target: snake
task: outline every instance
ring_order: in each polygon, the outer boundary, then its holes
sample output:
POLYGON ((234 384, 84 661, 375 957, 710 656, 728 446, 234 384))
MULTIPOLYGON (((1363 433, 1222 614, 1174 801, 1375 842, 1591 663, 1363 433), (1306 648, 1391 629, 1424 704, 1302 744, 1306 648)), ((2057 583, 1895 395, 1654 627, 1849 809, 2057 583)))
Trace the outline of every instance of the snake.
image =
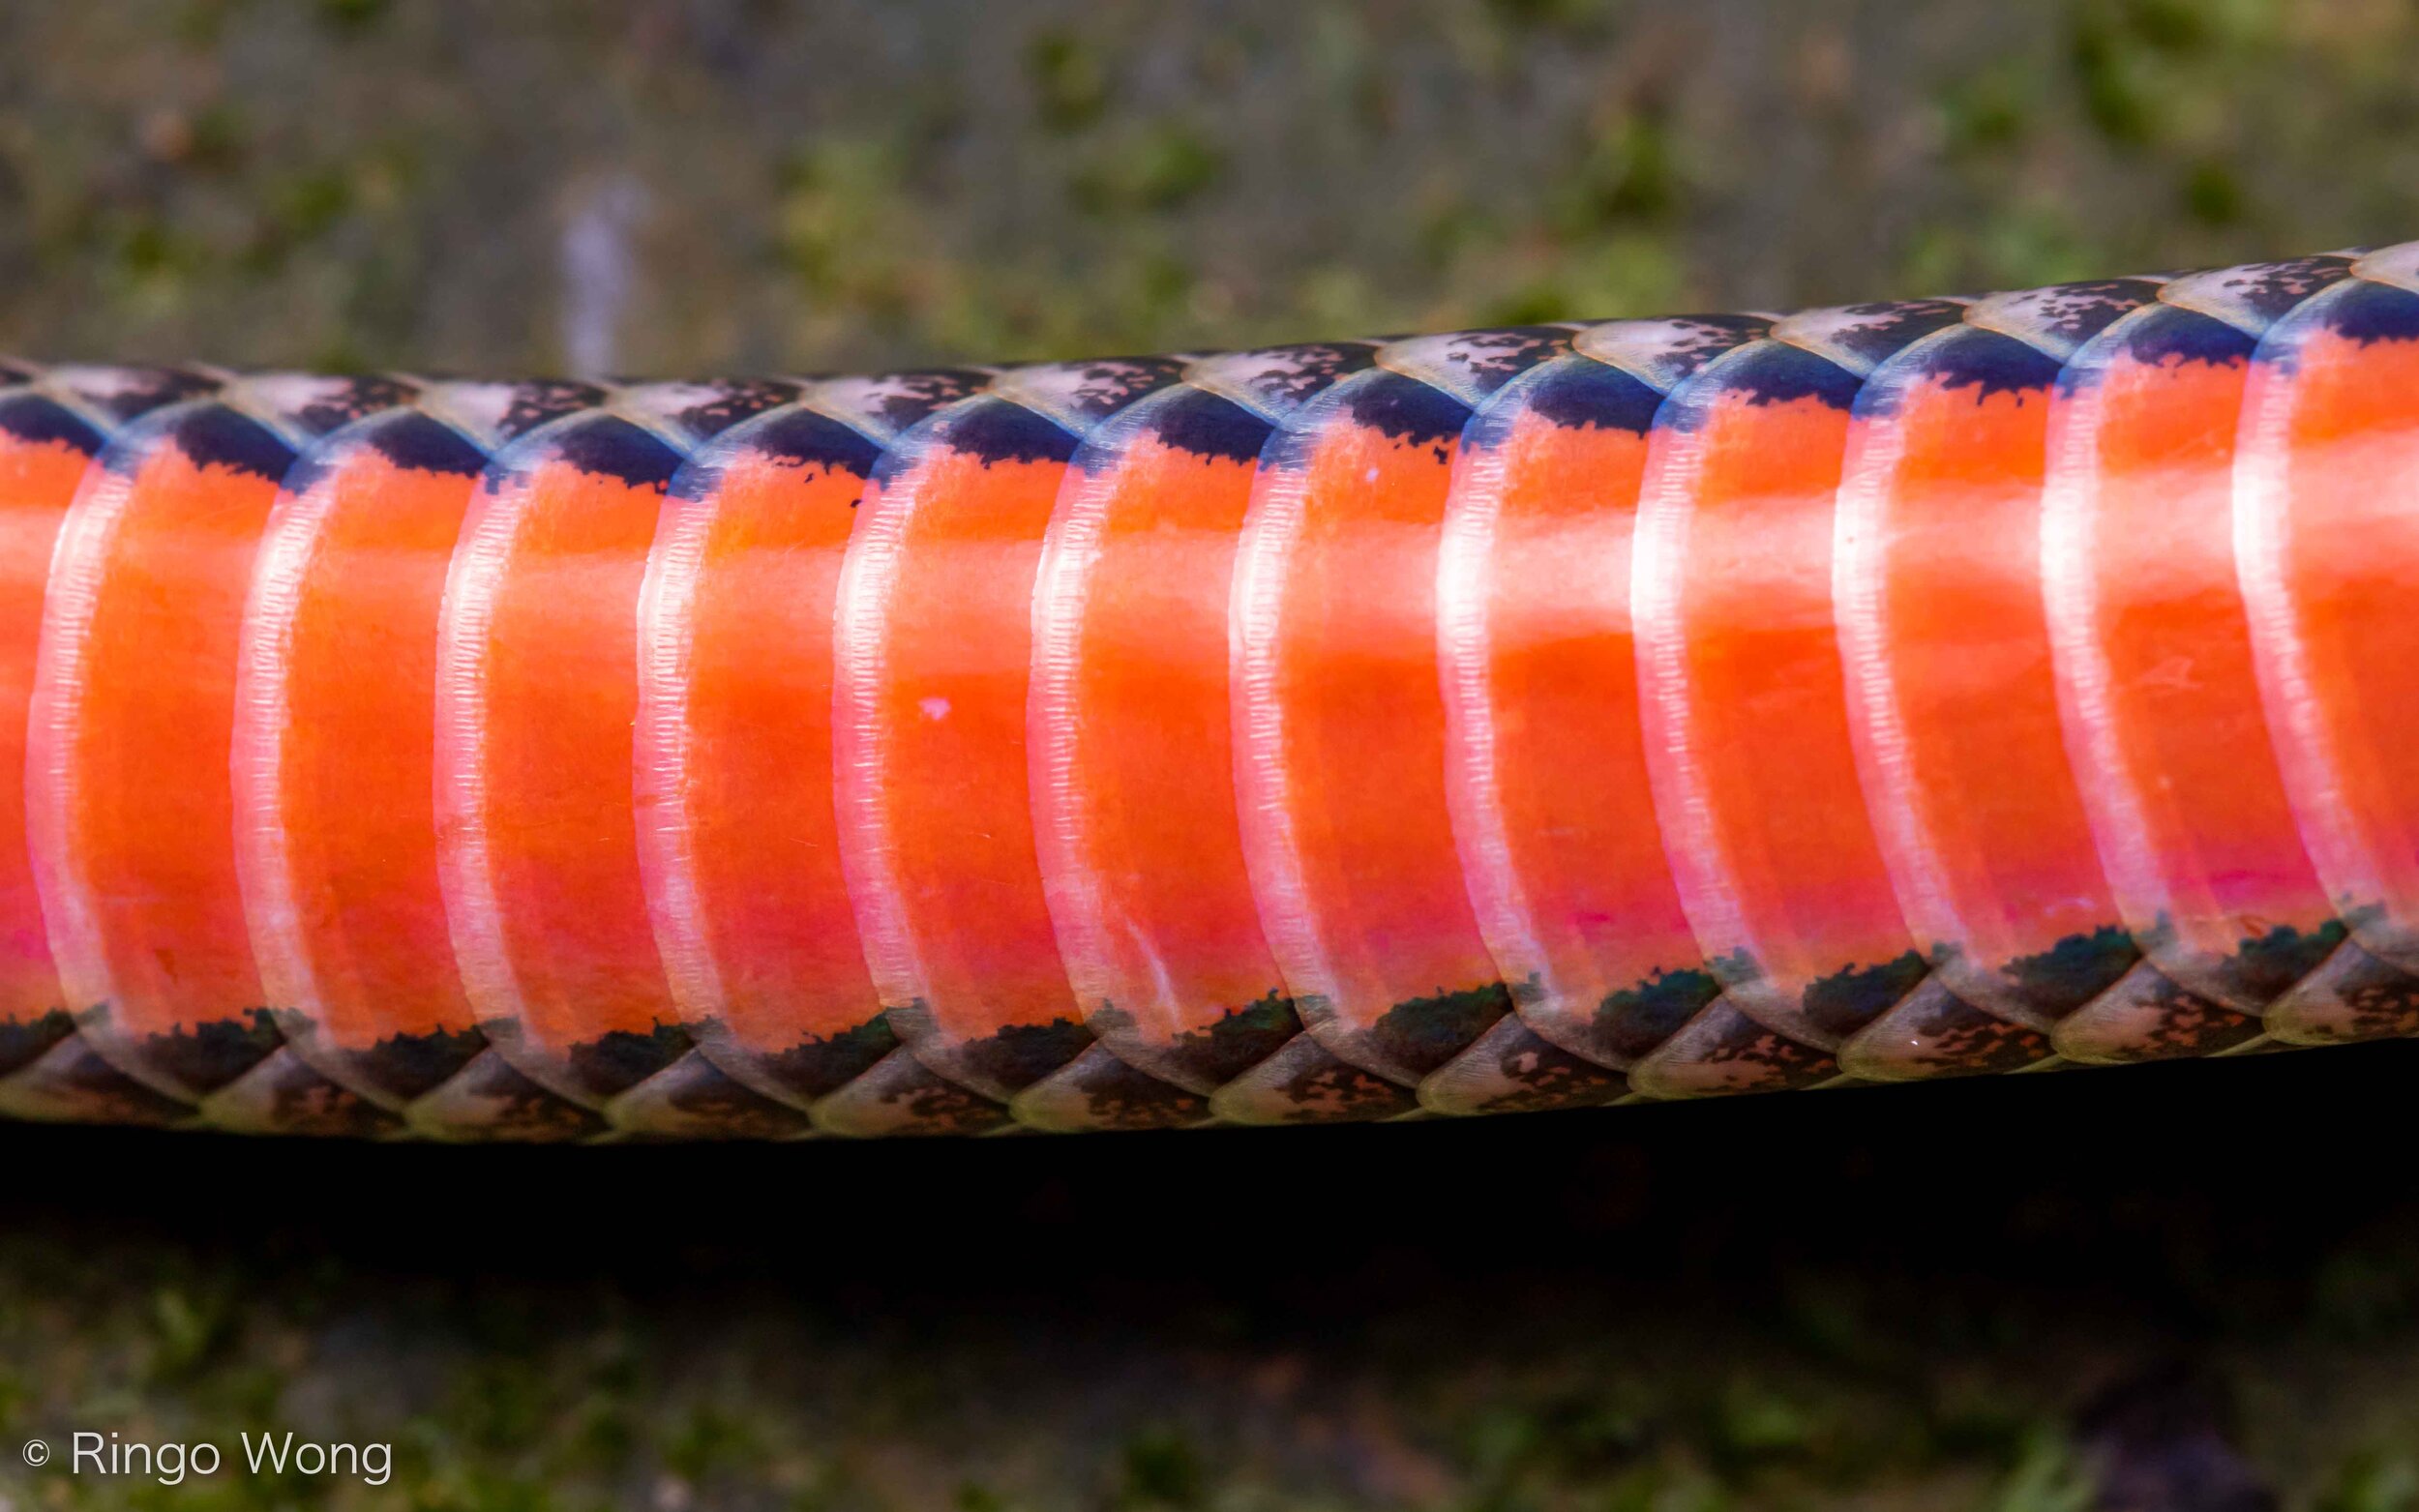
POLYGON ((1009 1134, 1453 1117, 2205 1056, 2419 1035, 2419 244, 1998 294, 1068 362, 702 381, 490 380, 0 363, 0 1116, 260 1134, 547 1141, 1009 1134))

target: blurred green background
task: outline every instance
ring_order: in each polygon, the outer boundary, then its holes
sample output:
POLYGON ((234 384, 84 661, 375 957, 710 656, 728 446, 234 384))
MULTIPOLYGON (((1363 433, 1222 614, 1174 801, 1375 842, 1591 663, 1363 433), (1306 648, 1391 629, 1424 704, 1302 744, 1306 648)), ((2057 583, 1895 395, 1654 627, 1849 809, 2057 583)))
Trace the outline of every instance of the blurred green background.
POLYGON ((0 11, 0 344, 35 354, 520 371, 604 365, 650 372, 823 368, 1192 347, 1519 319, 1821 303, 2219 262, 2410 236, 2419 165, 2419 12, 2404 0, 1939 0, 1924 6, 1820 0, 1220 0, 1116 5, 1045 0, 679 0, 598 5, 575 0, 15 0, 0 11))
MULTIPOLYGON (((0 1512, 90 1508, 1129 1509, 1713 1512, 1827 1507, 2083 1512, 2117 1440, 2093 1394, 2176 1360, 2190 1385, 2153 1388, 2143 1455, 2267 1485, 2281 1500, 2139 1502, 2148 1509, 2419 1510, 2419 1193, 2396 1121, 2416 1059, 2378 1050, 2239 1065, 1417 1129, 1024 1141, 929 1149, 520 1153, 315 1149, 57 1131, 0 1131, 0 1512), (267 1425, 398 1443, 391 1487, 222 1476, 174 1488, 23 1470, 16 1443, 75 1427, 222 1441, 267 1425)), ((0 347, 46 359, 179 359, 453 371, 807 370, 1207 346, 1521 319, 1808 304, 2221 262, 2419 236, 2419 8, 2401 0, 1236 0, 1093 6, 1054 1, 11 0, 0 6, 0 347)))

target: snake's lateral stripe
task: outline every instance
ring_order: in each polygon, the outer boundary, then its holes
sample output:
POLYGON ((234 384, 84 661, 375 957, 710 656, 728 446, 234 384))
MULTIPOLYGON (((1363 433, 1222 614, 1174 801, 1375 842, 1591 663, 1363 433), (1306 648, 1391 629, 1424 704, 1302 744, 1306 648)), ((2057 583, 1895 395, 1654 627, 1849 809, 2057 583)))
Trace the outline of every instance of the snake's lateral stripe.
POLYGON ((1978 298, 876 377, 598 386, 0 366, 0 1112, 28 1117, 443 1139, 864 1135, 1394 1118, 2026 1069, 2419 1034, 2419 247, 1978 298))

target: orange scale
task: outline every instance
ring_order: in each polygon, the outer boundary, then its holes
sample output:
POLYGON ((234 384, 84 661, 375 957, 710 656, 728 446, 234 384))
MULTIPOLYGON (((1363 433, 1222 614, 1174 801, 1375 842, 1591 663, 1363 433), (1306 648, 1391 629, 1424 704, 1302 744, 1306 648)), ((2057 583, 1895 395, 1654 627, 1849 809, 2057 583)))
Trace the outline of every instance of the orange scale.
POLYGON ((845 551, 877 447, 839 422, 803 409, 781 413, 731 433, 699 453, 674 482, 652 545, 641 605, 637 756, 640 858, 662 955, 682 1019, 741 1052, 730 1067, 743 1077, 756 1057, 769 1057, 772 1095, 810 1098, 834 1089, 895 1047, 864 960, 839 857, 832 784, 833 613, 845 551))
MULTIPOLYGON (((278 1044, 246 925, 234 860, 234 806, 228 765, 243 610, 260 536, 294 452, 270 425, 224 404, 175 407, 128 430, 104 453, 66 519, 51 572, 28 726, 29 832, 47 928, 71 1008, 94 1016, 91 1031, 112 1060, 158 1089, 189 1100, 218 1090, 254 1066, 278 1044)), ((326 429, 393 395, 391 387, 267 378, 254 400, 286 400, 293 407, 266 419, 283 427, 326 429)))
POLYGON ((26 844, 25 768, 28 704, 32 694, 45 586, 62 519, 103 441, 99 431, 61 403, 40 394, 0 395, 0 1070, 10 1069, 66 1029, 54 1020, 64 1007, 58 970, 51 954, 26 844))
POLYGON ((937 1073, 1003 1100, 1068 1063, 1090 1042, 1058 950, 1037 860, 1026 745, 1034 584, 1046 528, 1076 440, 1056 423, 1005 400, 978 399, 925 423, 887 453, 864 497, 835 604, 834 764, 841 855, 869 967, 892 1024, 937 1073))
POLYGON ((656 947, 640 870, 633 798, 634 728, 638 714, 636 610, 666 489, 682 457, 672 443, 630 421, 596 411, 537 431, 497 457, 474 493, 443 591, 435 692, 435 785, 440 885, 463 982, 480 1026, 523 1074, 572 1100, 598 1106, 672 1062, 688 1046, 656 947))
POLYGON ((475 445, 428 415, 406 412, 343 434, 311 451, 269 519, 243 626, 232 747, 238 818, 236 862, 267 998, 287 1017, 298 1046, 339 1079, 393 1103, 423 1093, 478 1051, 474 1018, 455 966, 439 885, 433 805, 437 622, 450 559, 487 456, 475 445))
POLYGON ((2059 362, 2003 335, 1963 327, 1930 339, 1879 371, 1864 390, 1850 432, 1839 507, 1835 580, 1852 734, 1878 842, 1915 941, 1937 957, 1944 984, 1971 1000, 2043 1027, 2109 988, 2137 959, 2105 878, 2062 737, 2041 580, 2041 528, 2047 418, 2059 362))
POLYGON ((2409 612, 2409 587, 2419 570, 2419 514, 2408 508, 2409 483, 2419 468, 2419 293, 2356 282, 2318 296, 2270 332, 2247 383, 2236 497, 2236 546, 2265 709, 2299 830, 2339 913, 2364 947, 2406 969, 2419 969, 2419 685, 2407 673, 2419 661, 2419 619, 2409 612))
POLYGON ((1526 1021, 1547 1039, 1586 1057, 1618 1066, 1650 1052, 1716 994, 1673 882, 1654 810, 1641 731, 1629 600, 1630 553, 1653 413, 1661 395, 1633 377, 1579 357, 1534 371, 1483 409, 1456 459, 1440 556, 1438 622, 1448 716, 1448 794, 1477 923, 1526 1021))
POLYGON ((1648 765, 1662 833, 1685 907, 1712 969, 1742 1012, 1805 1042, 1832 1047, 1921 982, 1927 966, 1904 921, 1866 807, 1855 760, 1833 600, 1834 510, 1857 381, 1843 370, 1803 351, 1769 342, 1732 353, 1672 395, 1655 428, 1631 574, 1648 765))
POLYGON ((2071 756, 2123 915, 2155 964, 2185 986, 2240 1011, 2255 1012, 2319 962, 2342 932, 2293 819, 2263 713, 2235 555, 2232 472, 2253 339, 2203 315, 2164 308, 2118 328, 2079 357, 2077 375, 2058 396, 2043 561, 2071 756))
POLYGON ((1436 566, 1454 453, 1468 410, 1447 394, 1383 371, 1341 385, 1286 430, 1263 462, 1240 545, 1235 586, 1235 728, 1243 843, 1264 926, 1304 1023, 1334 1055, 1395 1082, 1412 1085, 1467 1048, 1509 1005, 1465 889, 1445 786, 1446 719, 1437 660, 1436 566))
POLYGON ((1114 1051, 1194 1091, 1210 1091, 1258 1063, 1299 1029, 1254 904, 1236 811, 1229 679, 1228 607, 1238 547, 1261 447, 1272 427, 1220 397, 1181 389, 1144 401, 1085 446, 1059 496, 1040 566, 1029 735, 1041 869, 1068 976, 1089 1021, 1114 1051))

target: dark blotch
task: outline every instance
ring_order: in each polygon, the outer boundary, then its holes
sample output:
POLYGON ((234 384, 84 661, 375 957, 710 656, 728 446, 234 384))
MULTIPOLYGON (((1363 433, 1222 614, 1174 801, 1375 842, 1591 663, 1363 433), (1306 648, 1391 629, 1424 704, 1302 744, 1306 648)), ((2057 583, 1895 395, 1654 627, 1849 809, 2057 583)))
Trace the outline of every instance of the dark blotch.
POLYGON ((1472 444, 1482 447, 1497 445, 1508 438, 1513 418, 1527 413, 1563 429, 1601 429, 1642 435, 1649 430, 1663 396, 1628 372, 1585 358, 1558 362, 1540 371, 1507 400, 1483 411, 1470 437, 1472 444))
POLYGON ((147 1065, 164 1070, 171 1079, 207 1096, 242 1077, 284 1043, 270 1011, 255 1007, 238 1016, 203 1023, 188 1031, 183 1025, 168 1033, 144 1036, 136 1052, 147 1065))
POLYGON ((1152 411, 1148 432, 1167 445, 1209 460, 1255 463, 1272 430, 1269 424, 1224 398, 1202 391, 1182 391, 1152 411))
POLYGON ((693 1047, 689 1035, 677 1024, 659 1023, 648 1033, 612 1030, 593 1040, 572 1046, 564 1057, 582 1086, 606 1096, 615 1095, 653 1076, 679 1059, 693 1047))
POLYGON ((830 1094, 872 1068, 899 1047, 901 1042, 884 1017, 879 1014, 865 1023, 828 1037, 804 1039, 788 1050, 762 1058, 762 1067, 785 1088, 810 1102, 830 1094))
POLYGON ((38 395, 16 395, 0 399, 0 431, 23 444, 35 446, 62 445, 90 457, 101 449, 102 435, 69 408, 38 395))
POLYGON ((1502 983, 1492 983, 1457 991, 1441 990, 1433 995, 1404 1000, 1390 1008, 1367 1030, 1369 1039, 1392 1060, 1425 1076, 1462 1052, 1511 1007, 1510 993, 1502 983))
POLYGON ((30 1020, 15 1019, 0 1020, 0 1078, 11 1074, 35 1060, 75 1030, 73 1016, 64 1009, 53 1009, 30 1020))
POLYGON ((2001 968, 2001 974, 2016 985, 2027 1000, 2038 1004, 2054 1015, 2080 1006, 2115 984, 2141 959, 2131 934, 2118 925, 2104 925, 2088 934, 2071 934, 2061 939, 2046 952, 2011 961, 2001 968))
POLYGON ((2112 339, 2105 352, 2095 352, 2093 362, 2070 364, 2061 374, 2060 391, 2071 395, 2097 381, 2107 364, 2121 359, 2146 368, 2193 363, 2220 367, 2246 363, 2256 344, 2253 339, 2226 322, 2174 306, 2157 306, 2127 322, 2112 339))
MULTIPOLYGON (((449 427, 416 412, 406 412, 372 429, 367 437, 369 444, 400 469, 472 479, 483 470, 488 460, 481 450, 449 427)), ((302 487, 289 481, 288 487, 302 492, 302 487)))
POLYGON ((1844 1037, 1866 1026, 1878 1015, 1906 996, 1926 976, 1929 966, 1920 953, 1910 950, 1893 961, 1868 966, 1851 966, 1811 983, 1803 993, 1803 1007, 1808 1022, 1824 1032, 1844 1037))
MULTIPOLYGON (((212 403, 163 416, 164 428, 157 439, 177 447, 197 468, 228 468, 273 483, 281 483, 295 455, 273 431, 231 409, 212 403)), ((107 466, 123 475, 133 475, 153 452, 147 436, 144 441, 110 448, 104 454, 107 466)))
POLYGON ((1362 377, 1341 391, 1344 406, 1355 422, 1399 441, 1442 448, 1457 439, 1472 412, 1453 397, 1421 381, 1383 371, 1362 377))
POLYGON ((412 1102, 443 1085, 477 1058, 487 1045, 484 1037, 475 1030, 438 1031, 422 1034, 387 1036, 366 1050, 346 1056, 362 1077, 386 1093, 412 1102))
POLYGON ((1018 1092, 1064 1067, 1095 1041, 1085 1024, 1061 1017, 1044 1024, 1003 1026, 988 1037, 965 1043, 957 1052, 966 1064, 989 1082, 1018 1092))
POLYGON ((548 434, 551 456, 593 475, 614 479, 635 488, 665 489, 681 463, 680 455, 648 431, 612 416, 601 416, 575 422, 548 434))
MULTIPOLYGON (((1274 988, 1249 1005, 1226 1008, 1215 1022, 1177 1037, 1171 1048, 1187 1065, 1211 1083, 1222 1083, 1247 1072, 1303 1031, 1292 998, 1274 988)), ((1100 1015, 1105 1026, 1124 1015, 1112 1005, 1103 1008, 1100 1015)))
POLYGON ((1656 1050, 1720 994, 1721 985, 1710 972, 1693 968, 1671 971, 1658 970, 1633 987, 1607 994, 1599 1004, 1596 1016, 1597 1027, 1609 1048, 1626 1056, 1638 1059, 1656 1050))
POLYGON ((1887 370, 1882 381, 1867 383, 1856 406, 1860 416, 1883 417, 1896 413, 1908 390, 1927 380, 1947 390, 1969 392, 1976 404, 2000 394, 2031 394, 2045 392, 2058 377, 2060 363, 2023 341, 1993 332, 1968 326, 1943 337, 1887 370))
POLYGON ((1741 399, 1759 406, 1812 400, 1844 412, 1851 408, 1863 384, 1857 376, 1823 356, 1775 341, 1741 349, 1736 356, 1711 368, 1689 385, 1683 402, 1668 404, 1658 410, 1656 424, 1686 431, 1701 426, 1719 398, 1741 399))
POLYGON ((2277 925, 2263 934, 2242 939, 2226 969, 2241 985, 2247 996, 2258 1001, 2269 1001, 2319 967, 2348 936, 2343 922, 2330 920, 2314 931, 2304 932, 2290 925, 2277 925))
POLYGON ((2323 317, 2325 328, 2337 335, 2364 345, 2384 341, 2419 341, 2419 296, 2399 288, 2365 282, 2349 284, 2326 303, 2323 317))
POLYGON ((1003 399, 976 399, 938 422, 938 438, 954 450, 977 458, 986 464, 1050 462, 1064 463, 1074 455, 1076 438, 1058 424, 1032 410, 1003 399))
POLYGON ((793 409, 764 419, 745 431, 746 446, 758 453, 795 465, 819 465, 831 470, 862 476, 870 472, 881 449, 855 430, 812 410, 793 409))
POLYGON ((671 487, 673 496, 694 500, 709 497, 721 487, 727 458, 749 453, 795 467, 819 467, 863 479, 871 474, 881 453, 876 444, 847 425, 811 410, 792 408, 767 415, 727 435, 713 451, 681 470, 671 487))

